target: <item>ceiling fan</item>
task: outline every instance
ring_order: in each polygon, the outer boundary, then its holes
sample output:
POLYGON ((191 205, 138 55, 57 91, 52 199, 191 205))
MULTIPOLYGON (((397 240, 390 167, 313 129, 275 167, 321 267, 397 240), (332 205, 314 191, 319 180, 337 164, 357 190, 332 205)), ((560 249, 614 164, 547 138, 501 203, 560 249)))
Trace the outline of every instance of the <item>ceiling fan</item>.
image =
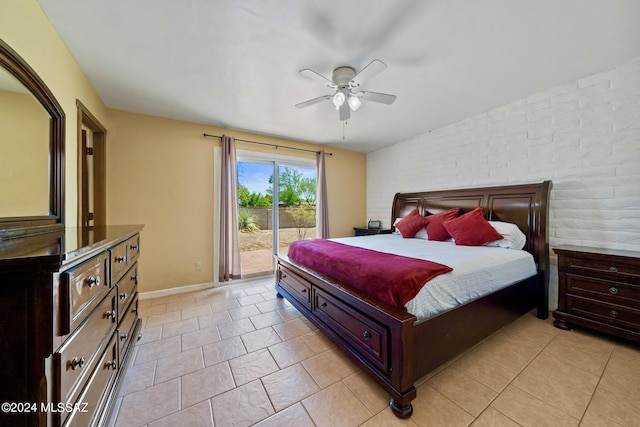
POLYGON ((333 72, 331 80, 310 69, 304 69, 299 71, 300 74, 310 79, 318 82, 331 89, 337 90, 333 95, 325 95, 302 102, 295 105, 298 108, 304 108, 315 104, 325 100, 331 100, 333 104, 339 112, 340 120, 342 121, 350 119, 350 110, 356 111, 361 105, 363 100, 365 100, 387 104, 391 104, 396 100, 396 95, 365 91, 357 91, 360 87, 364 83, 387 68, 386 64, 376 58, 374 60, 357 73, 354 68, 347 66, 338 67, 333 72))

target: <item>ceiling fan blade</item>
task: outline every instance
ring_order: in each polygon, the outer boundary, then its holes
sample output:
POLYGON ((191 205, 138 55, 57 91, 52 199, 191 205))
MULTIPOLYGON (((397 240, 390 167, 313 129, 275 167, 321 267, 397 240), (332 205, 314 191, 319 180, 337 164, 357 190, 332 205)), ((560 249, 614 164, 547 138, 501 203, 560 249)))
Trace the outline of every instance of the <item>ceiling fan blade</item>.
POLYGON ((316 72, 310 69, 304 69, 299 71, 300 74, 310 79, 320 83, 325 86, 334 89, 338 86, 330 80, 316 72))
POLYGON ((326 95, 315 98, 294 105, 298 108, 304 108, 315 104, 323 101, 331 99, 332 95, 326 95))
POLYGON ((373 92, 369 92, 364 91, 358 93, 364 99, 370 101, 387 104, 390 105, 395 101, 396 97, 395 95, 381 93, 373 92))
POLYGON ((345 102, 339 109, 340 120, 342 121, 347 120, 350 118, 350 110, 349 105, 345 102))
POLYGON ((355 88, 360 86, 370 79, 386 69, 387 65, 378 59, 374 59, 374 60, 357 73, 354 77, 349 83, 350 87, 355 88))

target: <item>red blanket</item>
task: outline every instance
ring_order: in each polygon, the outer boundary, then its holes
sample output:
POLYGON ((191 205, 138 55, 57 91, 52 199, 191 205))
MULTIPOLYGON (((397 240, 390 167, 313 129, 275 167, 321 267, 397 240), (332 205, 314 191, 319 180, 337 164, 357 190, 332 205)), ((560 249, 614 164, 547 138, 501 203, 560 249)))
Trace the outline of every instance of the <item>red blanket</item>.
POLYGON ((380 300, 388 303, 396 307, 406 309, 405 304, 413 299, 426 282, 439 275, 452 271, 451 267, 429 261, 370 250, 322 239, 294 241, 289 247, 288 255, 290 259, 356 288, 380 300))

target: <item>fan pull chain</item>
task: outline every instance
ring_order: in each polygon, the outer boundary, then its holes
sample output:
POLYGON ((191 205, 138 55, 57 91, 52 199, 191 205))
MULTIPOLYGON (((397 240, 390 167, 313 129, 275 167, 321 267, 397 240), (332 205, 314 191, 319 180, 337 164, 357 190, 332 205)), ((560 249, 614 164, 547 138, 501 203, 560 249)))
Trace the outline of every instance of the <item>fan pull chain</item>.
POLYGON ((344 121, 343 122, 343 132, 342 139, 345 140, 345 126, 348 124, 346 120, 344 121))

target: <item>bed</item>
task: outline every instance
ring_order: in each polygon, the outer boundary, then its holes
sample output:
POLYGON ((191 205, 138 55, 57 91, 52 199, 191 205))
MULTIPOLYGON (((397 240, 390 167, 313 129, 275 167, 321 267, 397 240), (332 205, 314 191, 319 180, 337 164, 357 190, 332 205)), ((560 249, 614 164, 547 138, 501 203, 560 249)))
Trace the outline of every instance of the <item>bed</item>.
POLYGON ((538 318, 548 318, 549 253, 547 223, 550 180, 533 184, 407 193, 396 193, 392 204, 391 223, 416 209, 422 214, 435 214, 454 208, 460 208, 461 214, 482 206, 485 218, 491 221, 502 221, 516 224, 526 237, 525 251, 532 255, 535 266, 535 275, 428 318, 420 320, 408 311, 380 301, 351 286, 296 262, 283 255, 276 256, 276 290, 279 297, 284 297, 332 340, 391 395, 390 406, 396 416, 409 418, 413 410, 411 402, 416 396, 415 382, 439 366, 471 347, 530 310, 536 309, 538 318))

